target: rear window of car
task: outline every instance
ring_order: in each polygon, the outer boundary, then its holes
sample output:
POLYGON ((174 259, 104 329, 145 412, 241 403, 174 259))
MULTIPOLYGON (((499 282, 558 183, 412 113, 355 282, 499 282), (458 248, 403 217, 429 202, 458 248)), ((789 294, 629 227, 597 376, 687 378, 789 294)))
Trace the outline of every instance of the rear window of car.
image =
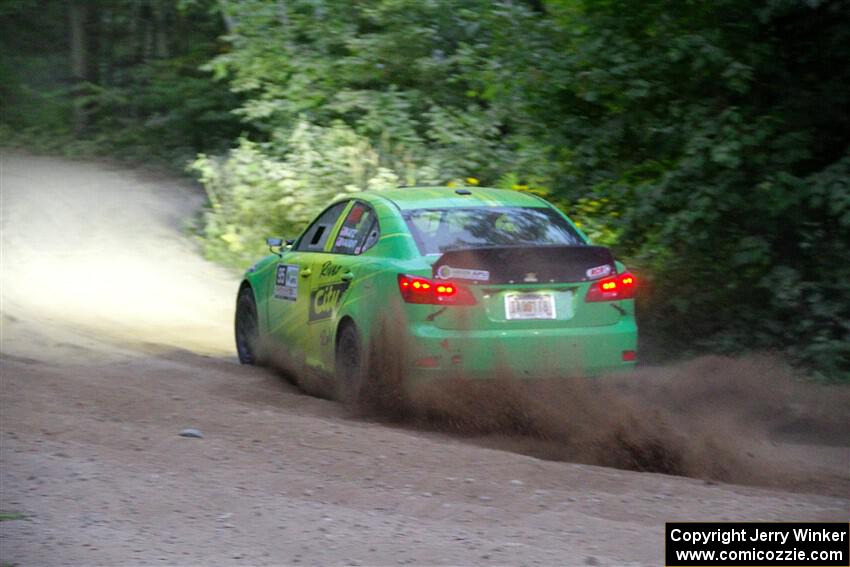
POLYGON ((537 207, 481 207, 475 208, 417 209, 404 211, 404 218, 420 250, 423 255, 437 254, 451 250, 497 246, 562 245, 582 245, 586 244, 574 228, 559 214, 554 209, 537 207))

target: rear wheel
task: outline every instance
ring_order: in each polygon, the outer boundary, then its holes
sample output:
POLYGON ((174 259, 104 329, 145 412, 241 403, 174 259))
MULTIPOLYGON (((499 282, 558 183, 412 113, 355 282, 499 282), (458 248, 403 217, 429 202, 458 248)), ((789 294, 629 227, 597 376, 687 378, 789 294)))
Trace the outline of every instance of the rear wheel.
POLYGON ((335 372, 338 390, 342 401, 350 405, 355 405, 363 401, 365 390, 365 359, 359 335, 354 324, 348 323, 341 329, 337 341, 335 363, 335 372))
POLYGON ((240 363, 254 365, 258 363, 257 350, 259 338, 259 329, 256 305, 252 290, 248 285, 240 290, 237 300, 235 322, 235 334, 237 351, 240 363))

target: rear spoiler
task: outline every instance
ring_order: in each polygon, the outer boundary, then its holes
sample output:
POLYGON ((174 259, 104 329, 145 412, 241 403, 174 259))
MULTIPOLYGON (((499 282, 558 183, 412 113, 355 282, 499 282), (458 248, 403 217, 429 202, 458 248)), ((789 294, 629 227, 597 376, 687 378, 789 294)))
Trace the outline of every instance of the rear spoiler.
POLYGON ((463 249, 447 251, 433 264, 433 274, 436 279, 464 280, 471 283, 484 284, 550 283, 584 282, 603 278, 617 272, 614 257, 608 247, 581 245, 577 246, 516 246, 463 249))

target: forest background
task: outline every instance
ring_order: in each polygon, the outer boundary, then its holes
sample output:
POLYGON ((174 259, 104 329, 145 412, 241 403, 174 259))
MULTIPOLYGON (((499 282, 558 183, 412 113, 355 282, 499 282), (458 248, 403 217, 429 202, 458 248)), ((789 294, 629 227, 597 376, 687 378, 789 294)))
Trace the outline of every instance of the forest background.
POLYGON ((194 229, 209 258, 242 268, 262 253, 266 235, 294 236, 329 199, 341 193, 403 185, 483 185, 535 192, 558 204, 598 243, 609 246, 640 275, 641 357, 656 362, 707 352, 777 351, 817 380, 850 381, 850 2, 841 0, 469 0, 6 0, 0 4, 0 145, 79 156, 104 155, 172 166, 199 179, 210 201, 194 229))

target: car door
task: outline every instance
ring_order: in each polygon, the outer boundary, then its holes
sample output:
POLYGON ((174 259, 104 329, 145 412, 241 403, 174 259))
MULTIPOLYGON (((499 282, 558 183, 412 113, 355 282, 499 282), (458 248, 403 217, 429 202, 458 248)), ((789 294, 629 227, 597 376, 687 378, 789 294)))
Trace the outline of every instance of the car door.
POLYGON ((350 204, 348 200, 330 206, 321 213, 294 244, 291 250, 282 255, 275 268, 275 274, 270 278, 269 303, 268 309, 269 319, 269 333, 276 344, 280 344, 284 355, 291 358, 290 364, 305 362, 315 365, 316 349, 313 345, 309 328, 311 297, 317 275, 313 270, 318 261, 317 257, 324 255, 324 251, 331 241, 331 237, 342 214, 350 204))
POLYGON ((363 201, 354 201, 344 214, 344 221, 338 227, 327 247, 327 252, 313 256, 311 269, 314 277, 309 316, 309 331, 311 344, 318 346, 316 365, 330 372, 334 370, 334 337, 338 320, 338 309, 348 295, 355 297, 362 292, 360 288, 362 278, 368 271, 368 262, 359 256, 376 243, 380 235, 375 210, 363 201))

